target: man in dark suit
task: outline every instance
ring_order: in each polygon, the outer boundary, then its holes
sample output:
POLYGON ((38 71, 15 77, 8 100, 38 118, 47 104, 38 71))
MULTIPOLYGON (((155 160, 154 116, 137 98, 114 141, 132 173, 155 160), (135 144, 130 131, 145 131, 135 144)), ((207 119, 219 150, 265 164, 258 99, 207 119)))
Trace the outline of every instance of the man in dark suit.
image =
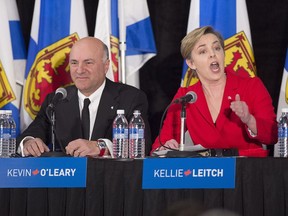
MULTIPOLYGON (((55 128, 55 144, 68 154, 77 157, 91 156, 94 157, 102 153, 111 154, 112 125, 117 109, 121 109, 125 110, 125 115, 128 121, 132 118, 134 110, 140 110, 146 126, 145 132, 146 146, 145 150, 148 155, 151 147, 151 137, 147 114, 148 108, 148 102, 145 93, 138 89, 124 84, 113 82, 106 78, 106 74, 108 70, 110 62, 107 46, 100 40, 92 37, 87 37, 81 39, 74 44, 70 53, 70 75, 75 85, 66 87, 68 97, 58 102, 54 112, 56 121, 55 128), (91 102, 89 106, 90 112, 90 131, 88 140, 83 138, 81 123, 81 111, 83 107, 83 102, 85 98, 89 98, 91 102), (103 146, 99 146, 100 139, 105 141, 106 147, 103 152, 103 146)), ((17 143, 20 148, 22 156, 41 156, 43 153, 51 151, 48 146, 51 142, 51 124, 46 114, 46 110, 56 93, 50 93, 45 99, 38 114, 33 122, 29 126, 17 139, 17 143)))

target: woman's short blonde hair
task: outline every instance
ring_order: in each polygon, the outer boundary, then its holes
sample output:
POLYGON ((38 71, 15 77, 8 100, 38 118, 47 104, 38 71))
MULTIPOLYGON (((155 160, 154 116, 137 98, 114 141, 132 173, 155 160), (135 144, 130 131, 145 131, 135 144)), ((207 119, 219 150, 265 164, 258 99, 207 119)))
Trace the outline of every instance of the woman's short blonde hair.
POLYGON ((222 47, 224 50, 224 40, 220 33, 216 31, 210 26, 206 26, 198 28, 197 28, 192 31, 185 36, 182 40, 181 43, 181 47, 180 49, 182 57, 189 60, 191 59, 191 53, 195 45, 203 35, 208 34, 210 33, 215 35, 219 40, 222 47))

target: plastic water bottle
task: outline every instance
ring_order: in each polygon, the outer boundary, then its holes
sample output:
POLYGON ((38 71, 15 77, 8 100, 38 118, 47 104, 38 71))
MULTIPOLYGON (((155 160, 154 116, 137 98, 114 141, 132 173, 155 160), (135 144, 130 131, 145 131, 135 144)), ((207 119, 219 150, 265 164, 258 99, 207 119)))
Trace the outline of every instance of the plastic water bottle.
POLYGON ((16 124, 13 117, 12 112, 12 110, 6 110, 6 116, 8 120, 10 128, 9 135, 10 133, 9 148, 9 156, 13 155, 14 153, 15 155, 16 149, 16 124))
POLYGON ((113 122, 113 154, 114 158, 128 158, 128 124, 127 120, 124 115, 124 110, 117 110, 117 115, 113 122))
POLYGON ((132 118, 129 123, 129 158, 144 158, 145 156, 145 136, 144 138, 145 132, 145 124, 143 118, 141 117, 141 113, 139 110, 135 110, 133 113, 134 116, 132 118))
POLYGON ((6 116, 6 110, 0 110, 0 157, 9 157, 9 142, 10 134, 9 132, 10 128, 8 120, 6 116))
POLYGON ((282 108, 282 113, 279 119, 278 124, 278 143, 279 157, 287 157, 288 155, 288 118, 288 108, 282 108))

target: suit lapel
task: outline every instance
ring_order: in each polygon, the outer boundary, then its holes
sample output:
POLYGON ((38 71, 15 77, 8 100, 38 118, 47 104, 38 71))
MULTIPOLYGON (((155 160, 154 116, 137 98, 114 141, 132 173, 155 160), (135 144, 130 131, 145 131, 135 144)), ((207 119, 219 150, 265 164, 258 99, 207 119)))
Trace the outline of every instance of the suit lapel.
POLYGON ((230 108, 230 103, 235 100, 235 96, 237 93, 238 86, 238 82, 235 78, 235 76, 233 76, 227 72, 227 79, 223 97, 222 102, 220 113, 218 117, 216 122, 217 126, 219 129, 220 130, 224 127, 226 120, 227 122, 230 118, 232 111, 230 108))
POLYGON ((94 140, 98 138, 103 137, 103 133, 106 137, 110 137, 113 135, 111 134, 106 134, 106 132, 111 130, 107 130, 107 128, 112 128, 112 124, 116 114, 116 110, 118 109, 119 104, 118 99, 118 95, 119 95, 118 91, 115 87, 113 82, 107 79, 106 78, 106 83, 100 99, 99 105, 96 117, 92 134, 91 139, 94 140))
POLYGON ((212 116, 211 115, 206 101, 205 96, 203 91, 202 86, 200 82, 199 81, 196 85, 195 83, 195 91, 197 95, 197 103, 196 101, 195 105, 198 111, 209 124, 213 124, 212 116))

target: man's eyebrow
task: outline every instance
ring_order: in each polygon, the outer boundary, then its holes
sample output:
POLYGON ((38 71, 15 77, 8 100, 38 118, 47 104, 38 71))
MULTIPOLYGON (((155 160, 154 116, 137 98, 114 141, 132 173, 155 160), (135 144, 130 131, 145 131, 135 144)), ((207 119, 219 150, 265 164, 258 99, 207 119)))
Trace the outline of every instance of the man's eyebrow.
MULTIPOLYGON (((90 59, 84 59, 83 62, 92 61, 96 61, 93 59, 88 58, 90 59)), ((74 61, 72 62, 78 62, 78 60, 74 59, 70 59, 70 62, 74 61)))
POLYGON ((89 59, 84 59, 84 61, 94 60, 91 58, 87 58, 89 59))

